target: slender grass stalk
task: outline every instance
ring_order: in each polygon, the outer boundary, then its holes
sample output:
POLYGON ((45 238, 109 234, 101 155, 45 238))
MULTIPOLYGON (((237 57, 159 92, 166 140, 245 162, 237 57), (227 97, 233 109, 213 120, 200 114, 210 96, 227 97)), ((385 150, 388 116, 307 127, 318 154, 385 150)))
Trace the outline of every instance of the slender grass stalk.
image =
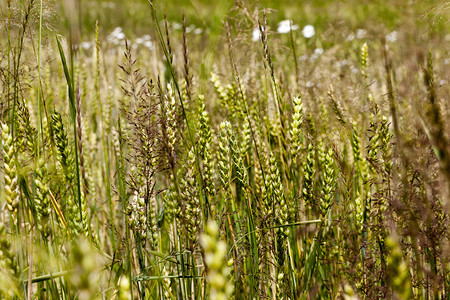
POLYGON ((36 144, 36 158, 39 159, 39 154, 40 144, 44 144, 44 140, 42 120, 41 93, 42 86, 41 85, 41 55, 42 33, 42 24, 43 6, 43 2, 44 1, 40 0, 39 21, 38 45, 38 85, 37 96, 38 118, 38 137, 42 138, 41 139, 39 143, 39 138, 37 139, 36 144))
MULTIPOLYGON (((7 3, 7 55, 7 75, 6 79, 7 91, 7 106, 9 110, 10 108, 10 96, 11 90, 10 92, 11 70, 11 0, 8 0, 7 3)), ((11 118, 9 116, 9 120, 8 124, 12 123, 11 122, 11 118)))
POLYGON ((101 98, 100 69, 100 47, 99 34, 98 19, 96 22, 95 33, 96 37, 95 41, 96 47, 96 91, 98 110, 99 111, 100 129, 102 141, 104 163, 105 167, 106 191, 106 195, 109 204, 110 222, 111 229, 110 233, 110 237, 113 249, 115 249, 116 242, 114 233, 115 229, 115 224, 114 220, 115 214, 114 206, 112 201, 111 192, 110 170, 109 145, 107 137, 106 138, 104 130, 103 107, 101 98))
MULTIPOLYGON (((194 146, 196 161, 197 174, 199 175, 200 182, 200 186, 203 186, 203 178, 201 172, 198 151, 197 147, 195 145, 194 137, 191 130, 187 116, 181 93, 175 73, 170 53, 167 48, 165 44, 156 14, 156 10, 152 1, 148 0, 151 7, 152 12, 152 16, 155 22, 158 36, 161 45, 167 61, 172 79, 176 89, 182 110, 183 117, 186 123, 187 130, 191 146, 194 146)), ((202 208, 206 209, 205 217, 204 217, 203 221, 204 223, 210 214, 209 209, 208 201, 208 197, 202 191, 201 204, 202 208)))
MULTIPOLYGON (((268 18, 285 15, 284 7, 274 2, 277 14, 244 1, 237 1, 228 13, 208 15, 210 7, 202 4, 175 15, 182 8, 168 3, 161 19, 158 3, 116 3, 115 7, 81 9, 81 1, 65 0, 62 7, 66 11, 67 50, 59 34, 55 43, 48 43, 48 20, 62 8, 39 0, 6 0, 3 44, 0 74, 3 96, 0 168, 1 200, 5 209, 0 215, 0 298, 98 299, 300 299, 445 298, 448 294, 450 269, 446 233, 450 220, 447 215, 449 144, 445 117, 449 106, 442 98, 446 91, 447 58, 437 43, 445 38, 438 26, 422 38, 437 47, 426 60, 418 45, 410 43, 408 30, 422 29, 417 22, 410 22, 420 6, 411 3, 409 16, 398 15, 397 20, 411 24, 383 38, 381 49, 372 42, 385 29, 384 14, 397 13, 397 5, 371 5, 371 14, 380 16, 380 25, 362 40, 361 30, 344 41, 337 37, 347 33, 344 25, 328 30, 327 12, 312 21, 319 35, 309 36, 307 25, 296 39, 296 25, 290 20, 280 22, 277 32, 270 29, 278 20, 268 18), (149 4, 154 28, 141 38, 130 24, 137 20, 149 4), (102 25, 106 31, 124 16, 122 10, 128 13, 121 26, 102 38, 98 22, 90 29, 91 17, 98 12, 99 21, 114 11, 114 17, 102 25), (121 64, 120 45, 125 41, 125 63, 121 64), (376 80, 384 66, 384 86, 376 80), (89 236, 90 243, 77 239, 81 235, 89 236), (127 78, 119 78, 117 64, 127 78), (294 97, 305 88, 304 96, 294 97)), ((358 10, 358 6, 341 4, 344 11, 358 10)), ((315 11, 320 6, 312 3, 307 10, 315 11)))
POLYGON ((71 49, 70 62, 71 68, 70 70, 71 74, 70 75, 64 52, 58 37, 56 37, 58 47, 60 56, 64 71, 69 93, 69 103, 70 111, 73 127, 75 150, 76 181, 77 185, 77 192, 76 196, 78 200, 79 212, 81 221, 83 219, 82 202, 80 174, 79 165, 77 133, 76 111, 75 98, 74 81, 73 74, 74 76, 73 63, 73 54, 71 49))
MULTIPOLYGON (((128 197, 126 191, 125 168, 125 164, 123 152, 124 152, 123 145, 123 141, 121 123, 119 116, 118 122, 117 137, 117 141, 115 141, 117 147, 115 156, 116 160, 117 173, 119 174, 118 179, 118 184, 120 193, 120 197, 122 204, 122 208, 125 213, 126 209, 126 205, 128 197)), ((126 252, 127 257, 126 262, 126 272, 128 273, 129 281, 133 283, 132 276, 132 264, 131 241, 130 230, 127 222, 125 217, 126 248, 126 252)), ((133 285, 130 285, 130 291, 131 297, 133 300, 133 285)))

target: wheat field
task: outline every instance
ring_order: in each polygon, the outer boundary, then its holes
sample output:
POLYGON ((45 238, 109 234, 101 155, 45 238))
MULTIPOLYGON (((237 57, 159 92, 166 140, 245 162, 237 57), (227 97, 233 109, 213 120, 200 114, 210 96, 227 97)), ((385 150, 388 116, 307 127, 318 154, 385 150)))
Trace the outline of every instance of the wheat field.
POLYGON ((52 0, 0 0, 1 28, 0 53, 0 299, 450 299, 450 251, 449 232, 450 194, 450 30, 450 5, 449 1, 370 0, 328 1, 227 0, 215 3, 203 0, 152 1, 52 0))

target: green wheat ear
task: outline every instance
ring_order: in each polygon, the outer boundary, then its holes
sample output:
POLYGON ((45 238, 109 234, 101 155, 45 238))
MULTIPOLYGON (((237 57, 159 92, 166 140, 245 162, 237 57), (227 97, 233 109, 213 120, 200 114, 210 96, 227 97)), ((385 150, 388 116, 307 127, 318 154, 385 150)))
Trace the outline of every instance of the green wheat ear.
POLYGON ((36 170, 36 177, 35 181, 36 189, 35 206, 36 204, 38 230, 39 229, 43 237, 46 238, 50 235, 50 218, 52 209, 49 197, 49 190, 47 174, 46 166, 45 161, 42 156, 39 160, 37 169, 36 170))
POLYGON ((232 127, 231 126, 227 126, 226 128, 229 140, 229 144, 231 157, 233 165, 233 167, 235 170, 237 179, 244 188, 248 186, 248 179, 247 172, 245 168, 243 160, 234 131, 232 127))
POLYGON ((145 199, 143 197, 139 192, 140 191, 135 191, 133 195, 129 200, 126 212, 128 216, 128 221, 130 228, 140 239, 144 241, 147 237, 147 230, 148 232, 147 223, 147 219, 145 199))
POLYGON ((119 280, 119 300, 131 300, 130 283, 129 279, 125 276, 121 276, 119 280))
POLYGON ((213 173, 214 171, 212 155, 211 142, 212 135, 211 137, 210 119, 208 114, 205 109, 205 99, 203 95, 199 95, 200 108, 199 113, 199 120, 198 124, 199 130, 198 152, 203 162, 203 179, 206 191, 209 196, 211 196, 215 193, 213 173))
POLYGON ((81 299, 98 299, 98 288, 102 275, 101 271, 104 263, 104 259, 86 239, 80 238, 71 245, 70 254, 71 262, 69 267, 71 268, 68 277, 69 283, 76 287, 77 293, 81 299))
POLYGON ((391 237, 386 238, 386 246, 390 252, 387 261, 389 273, 390 278, 392 287, 395 294, 402 299, 410 299, 412 295, 412 287, 410 277, 410 273, 409 268, 403 258, 402 251, 399 244, 391 237))
POLYGON ((12 295, 11 290, 11 286, 16 291, 18 290, 19 282, 19 268, 17 262, 17 258, 12 252, 11 245, 7 238, 7 233, 4 225, 0 220, 0 299, 2 295, 12 295))
POLYGON ((57 151, 57 160, 63 175, 64 180, 67 188, 66 209, 70 235, 76 238, 79 234, 88 235, 87 206, 85 195, 81 194, 80 196, 81 200, 81 207, 79 207, 74 186, 76 175, 75 163, 64 126, 61 115, 55 111, 52 115, 52 129, 57 151))
POLYGON ((67 182, 72 183, 75 179, 75 174, 74 161, 70 147, 66 131, 65 130, 61 115, 55 111, 52 115, 52 130, 57 150, 57 158, 65 179, 67 182))
POLYGON ((181 180, 181 198, 185 206, 185 211, 181 216, 188 234, 189 239, 196 244, 198 240, 198 232, 200 227, 201 215, 202 215, 201 208, 199 192, 197 187, 195 169, 191 167, 194 166, 196 161, 195 158, 194 150, 190 149, 188 156, 187 166, 188 166, 186 173, 181 180))
POLYGON ((322 195, 320 203, 320 208, 322 216, 325 217, 328 210, 331 207, 334 195, 334 192, 336 188, 335 177, 335 169, 333 157, 333 150, 329 149, 326 153, 324 167, 325 169, 322 178, 322 195))
POLYGON ((289 138, 290 142, 290 150, 292 158, 295 159, 302 146, 303 140, 302 123, 303 125, 303 106, 301 98, 301 94, 299 96, 293 99, 294 109, 294 113, 292 116, 291 128, 289 132, 290 134, 289 138))
POLYGON ((361 48, 361 73, 364 78, 367 78, 368 57, 368 46, 365 42, 361 48))
POLYGON ((231 124, 227 121, 225 121, 220 124, 219 142, 218 165, 219 177, 222 185, 225 190, 227 190, 230 183, 231 175, 231 170, 230 163, 231 159, 230 154, 231 156, 231 151, 229 145, 229 138, 228 134, 231 127, 231 124))
POLYGON ((216 300, 229 299, 233 292, 233 287, 230 283, 230 270, 225 261, 226 258, 227 246, 225 242, 219 239, 219 231, 217 225, 211 219, 207 224, 205 233, 200 237, 200 242, 205 252, 205 261, 207 268, 207 279, 209 287, 209 299, 216 300))
POLYGON ((219 97, 220 102, 222 106, 223 107, 227 107, 227 103, 229 102, 229 98, 227 93, 220 82, 219 78, 218 77, 215 73, 211 73, 210 76, 210 80, 213 84, 215 90, 219 97))
POLYGON ((315 151, 313 145, 310 143, 308 146, 308 150, 306 159, 303 165, 303 176, 302 197, 305 202, 306 206, 309 210, 313 209, 314 204, 314 188, 315 166, 315 151))
POLYGON ((19 200, 19 194, 18 177, 16 169, 15 161, 14 157, 15 153, 13 141, 12 137, 10 133, 9 128, 5 123, 1 123, 1 138, 3 146, 2 152, 3 156, 4 180, 4 198, 6 202, 6 206, 10 213, 11 225, 11 229, 17 225, 18 214, 19 200))

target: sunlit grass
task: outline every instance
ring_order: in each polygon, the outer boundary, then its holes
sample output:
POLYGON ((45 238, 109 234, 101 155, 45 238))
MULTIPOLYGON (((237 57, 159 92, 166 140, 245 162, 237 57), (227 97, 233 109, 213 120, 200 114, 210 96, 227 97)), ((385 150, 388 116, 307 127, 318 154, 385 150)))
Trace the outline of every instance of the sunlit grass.
POLYGON ((410 2, 406 9, 403 1, 254 1, 221 2, 214 6, 206 1, 89 1, 78 7, 79 1, 0 1, 4 33, 0 38, 1 199, 0 228, 0 298, 79 299, 401 299, 447 299, 450 292, 448 222, 450 183, 448 76, 448 3, 437 1, 410 2))

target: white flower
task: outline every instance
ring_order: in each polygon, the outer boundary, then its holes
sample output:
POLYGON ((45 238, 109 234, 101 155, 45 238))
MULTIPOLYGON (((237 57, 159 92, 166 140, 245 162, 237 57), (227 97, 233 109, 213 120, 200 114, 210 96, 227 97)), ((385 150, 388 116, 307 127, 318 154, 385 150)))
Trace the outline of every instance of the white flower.
POLYGON ((195 30, 195 26, 196 25, 193 24, 189 25, 186 29, 186 33, 189 33, 195 30))
POLYGON ((313 26, 311 25, 307 25, 303 28, 302 33, 305 38, 310 38, 314 36, 315 34, 315 30, 313 26))
POLYGON ((347 36, 346 41, 352 42, 350 41, 353 41, 355 39, 355 35, 352 33, 351 33, 347 36))
POLYGON ((294 30, 298 30, 299 25, 293 25, 291 20, 284 20, 280 22, 279 21, 277 32, 280 33, 287 33, 291 31, 291 29, 294 30))
POLYGON ((149 41, 151 42, 151 38, 150 35, 144 35, 144 36, 136 38, 135 43, 139 45, 144 44, 145 46, 145 43, 149 41))
POLYGON ((254 28, 252 32, 252 41, 257 41, 259 40, 261 36, 261 32, 260 32, 259 28, 254 28))
POLYGON ((199 35, 204 31, 200 28, 196 28, 193 33, 196 35, 199 35))
POLYGON ((173 25, 172 26, 174 30, 178 30, 182 28, 182 25, 180 23, 175 22, 171 24, 173 25))
POLYGON ((107 40, 112 43, 118 45, 122 39, 123 40, 125 38, 125 34, 123 32, 121 27, 117 27, 108 35, 107 40))
POLYGON ((125 34, 122 32, 120 32, 116 34, 116 38, 119 40, 121 40, 125 38, 125 34))
POLYGON ((356 32, 356 38, 358 39, 362 39, 366 36, 367 32, 365 29, 358 29, 356 32))
POLYGON ((111 36, 119 40, 121 40, 125 38, 125 34, 123 32, 121 27, 117 27, 111 32, 110 36, 111 36))
POLYGON ((387 42, 389 42, 393 43, 397 41, 398 35, 397 31, 392 31, 392 32, 386 35, 386 37, 385 37, 387 42))
POLYGON ((324 53, 324 49, 322 48, 317 48, 314 50, 314 54, 318 55, 319 56, 324 53))
POLYGON ((303 55, 299 57, 299 61, 304 61, 308 59, 308 55, 303 55))
POLYGON ((319 56, 323 54, 324 50, 321 48, 317 48, 314 50, 314 54, 310 57, 310 61, 312 62, 316 61, 319 57, 319 56))
POLYGON ((81 46, 84 50, 88 50, 92 47, 92 43, 90 42, 83 42, 82 41, 81 46))
POLYGON ((142 44, 150 50, 153 50, 154 48, 152 41, 146 41, 142 44))

